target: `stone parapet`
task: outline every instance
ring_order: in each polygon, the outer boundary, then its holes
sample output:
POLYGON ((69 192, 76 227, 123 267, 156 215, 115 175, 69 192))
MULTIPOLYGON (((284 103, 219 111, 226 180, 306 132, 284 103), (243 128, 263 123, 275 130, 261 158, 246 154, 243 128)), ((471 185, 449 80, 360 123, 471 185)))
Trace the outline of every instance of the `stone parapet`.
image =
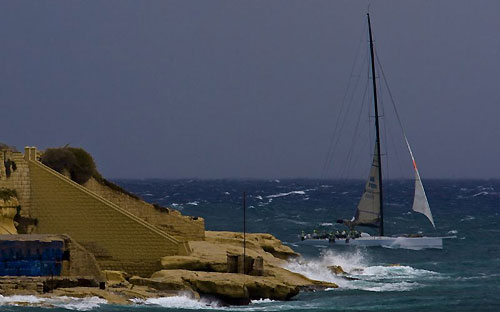
POLYGON ((102 269, 119 270, 143 276, 148 276, 155 271, 161 269, 160 258, 167 255, 188 254, 189 250, 187 244, 183 243, 140 218, 53 170, 36 160, 29 160, 29 166, 31 181, 31 214, 39 220, 36 229, 36 233, 66 233, 76 240, 94 255, 102 269))
POLYGON ((151 204, 132 197, 126 194, 112 189, 100 183, 92 178, 84 184, 85 187, 102 197, 128 211, 136 216, 157 227, 163 231, 173 236, 180 241, 204 240, 205 236, 205 230, 204 219, 199 217, 184 216, 178 210, 156 207, 151 204))

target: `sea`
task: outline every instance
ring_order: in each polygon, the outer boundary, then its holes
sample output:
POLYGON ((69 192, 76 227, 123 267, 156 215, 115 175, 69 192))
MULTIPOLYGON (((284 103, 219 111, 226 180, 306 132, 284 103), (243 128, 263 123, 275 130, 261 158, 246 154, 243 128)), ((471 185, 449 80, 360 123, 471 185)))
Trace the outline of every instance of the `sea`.
MULTIPOLYGON (((225 306, 214 300, 197 301, 184 296, 135 301, 129 306, 110 305, 98 298, 81 299, 68 297, 45 299, 29 296, 0 297, 0 311, 58 311, 75 310, 98 311, 187 311, 198 310, 221 311, 438 311, 500 311, 500 180, 423 180, 436 225, 435 230, 426 217, 411 211, 414 182, 409 180, 390 180, 385 182, 385 230, 388 235, 407 233, 452 237, 444 240, 443 249, 394 249, 379 247, 361 248, 341 246, 333 248, 324 248, 320 246, 300 246, 300 232, 343 230, 342 225, 336 224, 335 219, 351 219, 364 187, 363 180, 321 180, 299 179, 273 180, 127 180, 113 181, 149 202, 177 209, 183 214, 204 217, 207 230, 243 231, 243 193, 246 193, 246 228, 248 232, 269 232, 303 256, 299 259, 291 261, 285 267, 314 279, 338 283, 340 288, 301 293, 289 301, 256 300, 247 306, 225 306), (354 279, 348 280, 334 275, 325 267, 338 264, 354 279)), ((363 229, 375 235, 374 229, 363 229)))

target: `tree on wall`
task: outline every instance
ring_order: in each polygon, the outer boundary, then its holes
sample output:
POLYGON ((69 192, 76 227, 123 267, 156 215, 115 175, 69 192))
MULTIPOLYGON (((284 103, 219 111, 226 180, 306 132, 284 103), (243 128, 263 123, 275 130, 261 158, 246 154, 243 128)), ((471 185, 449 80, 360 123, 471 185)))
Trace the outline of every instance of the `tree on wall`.
POLYGON ((81 148, 78 148, 65 146, 61 148, 49 148, 42 154, 41 159, 42 163, 60 173, 64 174, 65 171, 69 173, 72 180, 80 184, 84 184, 86 182, 92 177, 98 182, 114 190, 125 194, 136 199, 140 199, 138 196, 105 179, 97 170, 93 157, 88 152, 81 148))
POLYGON ((83 184, 89 180, 93 176, 100 176, 96 169, 95 163, 91 155, 82 148, 65 147, 63 148, 49 148, 42 154, 41 161, 44 164, 60 173, 69 172, 71 179, 79 184, 83 184))

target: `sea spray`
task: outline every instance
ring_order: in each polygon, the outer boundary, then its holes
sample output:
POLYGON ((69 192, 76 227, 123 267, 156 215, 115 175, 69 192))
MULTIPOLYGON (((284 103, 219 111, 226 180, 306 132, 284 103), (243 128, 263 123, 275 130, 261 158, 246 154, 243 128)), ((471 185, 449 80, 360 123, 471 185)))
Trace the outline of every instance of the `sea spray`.
POLYGON ((339 290, 354 289, 379 292, 382 291, 407 291, 422 286, 422 282, 431 279, 442 278, 441 274, 431 271, 404 266, 396 265, 392 266, 380 265, 370 265, 371 260, 366 249, 355 249, 357 250, 344 251, 340 252, 332 250, 324 250, 317 259, 301 259, 292 261, 287 264, 286 268, 300 274, 312 279, 336 283, 339 287, 339 290), (346 276, 341 274, 337 275, 328 268, 330 266, 339 266, 346 272, 346 276))
POLYGON ((106 300, 101 298, 95 297, 78 298, 65 296, 59 296, 48 298, 38 297, 31 295, 22 295, 4 296, 0 295, 0 306, 6 306, 4 305, 15 306, 19 305, 26 306, 42 306, 63 308, 69 310, 86 311, 95 309, 102 305, 107 304, 106 300))
POLYGON ((139 305, 154 305, 163 307, 167 308, 186 309, 215 309, 221 306, 219 302, 215 301, 211 301, 204 299, 197 300, 185 295, 178 295, 180 296, 161 297, 157 298, 139 299, 132 299, 132 302, 139 305))
POLYGON ((341 266, 344 271, 349 274, 353 274, 355 272, 362 271, 366 268, 368 260, 362 249, 357 249, 347 252, 338 253, 331 250, 326 250, 322 252, 319 258, 315 259, 300 259, 291 261, 287 263, 286 268, 294 272, 299 273, 311 279, 331 282, 335 283, 341 287, 347 288, 351 288, 352 281, 346 279, 333 273, 327 266, 341 266))

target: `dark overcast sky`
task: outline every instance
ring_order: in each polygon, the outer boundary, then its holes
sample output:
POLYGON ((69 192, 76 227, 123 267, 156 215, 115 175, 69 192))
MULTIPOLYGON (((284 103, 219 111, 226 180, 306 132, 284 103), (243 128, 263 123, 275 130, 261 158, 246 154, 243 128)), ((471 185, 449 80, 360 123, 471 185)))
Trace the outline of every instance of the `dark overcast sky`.
MULTIPOLYGON (((83 147, 92 153, 101 172, 108 177, 147 178, 208 178, 249 177, 253 178, 320 177, 336 115, 346 88, 355 51, 365 24, 368 1, 125 1, 0 1, 0 98, 2 113, 0 141, 21 148, 31 144, 41 149, 68 144, 83 147)), ((378 52, 412 144, 424 178, 500 178, 500 1, 399 1, 371 1, 370 7, 378 52)))

